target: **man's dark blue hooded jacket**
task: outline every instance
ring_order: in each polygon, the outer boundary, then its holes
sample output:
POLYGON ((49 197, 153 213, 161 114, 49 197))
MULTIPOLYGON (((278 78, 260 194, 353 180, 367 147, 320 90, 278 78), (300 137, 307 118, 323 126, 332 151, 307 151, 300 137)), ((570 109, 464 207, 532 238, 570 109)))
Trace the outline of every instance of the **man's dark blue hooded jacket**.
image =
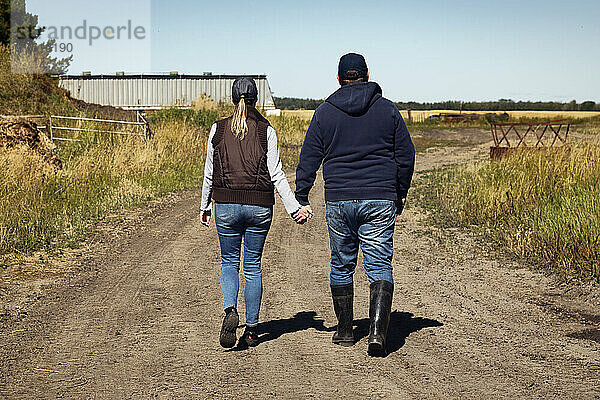
POLYGON ((325 201, 384 199, 396 201, 406 197, 411 181, 414 169, 414 147, 405 124, 396 106, 390 101, 382 97, 382 91, 379 85, 373 82, 360 82, 343 86, 335 92, 315 111, 302 148, 296 174, 296 197, 301 205, 309 204, 308 195, 316 177, 316 173, 322 162, 325 185, 325 201))

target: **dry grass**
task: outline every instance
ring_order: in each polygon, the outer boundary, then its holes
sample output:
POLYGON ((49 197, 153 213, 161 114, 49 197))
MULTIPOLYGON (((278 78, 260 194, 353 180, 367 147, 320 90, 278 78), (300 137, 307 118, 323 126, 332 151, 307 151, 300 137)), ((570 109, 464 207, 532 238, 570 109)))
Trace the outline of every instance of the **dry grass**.
POLYGON ((66 95, 66 91, 58 87, 57 83, 57 79, 44 75, 24 74, 16 74, 11 71, 11 56, 9 48, 0 44, 0 100, 0 114, 5 115, 15 115, 48 114, 52 113, 66 115, 71 115, 76 111, 68 101, 66 95))
POLYGON ((192 109, 196 110, 200 110, 219 111, 220 108, 218 103, 207 96, 203 94, 199 97, 199 98, 193 101, 192 102, 192 109))
POLYGON ((201 184, 205 151, 206 136, 205 132, 183 122, 169 122, 154 127, 154 138, 145 145, 138 137, 116 138, 99 142, 91 139, 86 142, 60 145, 59 154, 64 163, 64 170, 58 170, 49 167, 41 157, 24 148, 5 150, 0 154, 0 254, 29 253, 41 249, 49 250, 73 245, 83 238, 93 222, 108 212, 137 205, 166 192, 197 186, 201 184))
POLYGON ((309 126, 310 121, 299 117, 284 114, 281 116, 271 116, 267 117, 269 121, 277 133, 280 149, 280 153, 284 168, 289 169, 295 168, 299 159, 300 150, 309 126))
MULTIPOLYGON (((20 266, 35 265, 26 268, 30 273, 21 272, 22 276, 35 276, 52 275, 53 265, 39 262, 31 264, 32 254, 43 254, 66 248, 76 247, 100 218, 115 211, 140 205, 164 193, 201 186, 208 128, 225 110, 166 110, 151 117, 153 124, 153 138, 145 144, 137 137, 77 134, 71 136, 84 141, 77 143, 60 143, 58 152, 64 166, 63 171, 52 167, 39 155, 22 146, 0 152, 0 263, 15 265, 15 256, 20 266)), ((278 132, 282 157, 287 167, 295 166, 308 122, 297 118, 269 117, 270 121, 278 132)))
POLYGON ((282 116, 287 117, 293 117, 302 119, 307 120, 311 120, 314 113, 314 110, 282 110, 282 116))
POLYGON ((502 244, 512 252, 528 258, 565 276, 600 282, 600 147, 597 141, 576 146, 569 150, 561 149, 541 151, 522 151, 499 162, 487 162, 441 171, 430 176, 426 186, 427 198, 437 207, 443 220, 455 224, 459 222, 483 228, 490 238, 502 244))

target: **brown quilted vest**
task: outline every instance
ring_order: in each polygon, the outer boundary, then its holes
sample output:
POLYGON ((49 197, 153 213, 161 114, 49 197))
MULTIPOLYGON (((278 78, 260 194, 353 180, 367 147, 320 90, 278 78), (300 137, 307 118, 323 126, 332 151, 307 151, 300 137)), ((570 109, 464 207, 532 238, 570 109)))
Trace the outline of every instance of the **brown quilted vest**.
POLYGON ((247 117, 248 132, 242 141, 233 134, 231 127, 232 117, 218 121, 215 134, 212 141, 214 149, 213 162, 213 181, 212 198, 215 202, 270 206, 274 204, 274 188, 267 165, 267 130, 270 124, 254 107, 247 107, 247 117))

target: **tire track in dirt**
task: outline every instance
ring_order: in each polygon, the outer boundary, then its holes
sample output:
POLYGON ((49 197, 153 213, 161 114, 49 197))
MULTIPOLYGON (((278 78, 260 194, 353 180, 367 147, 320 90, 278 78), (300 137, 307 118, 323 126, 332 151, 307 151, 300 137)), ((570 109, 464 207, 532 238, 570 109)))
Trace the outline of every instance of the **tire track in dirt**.
MULTIPOLYGON (((199 192, 187 192, 142 216, 124 237, 105 235, 83 256, 81 273, 66 283, 54 284, 29 311, 28 316, 0 334, 2 355, 0 393, 6 398, 97 398, 101 399, 146 398, 356 398, 572 398, 591 399, 600 397, 600 342, 576 334, 598 328, 599 297, 597 288, 565 286, 554 279, 510 261, 490 259, 469 233, 451 229, 443 230, 426 225, 424 210, 410 206, 397 222, 394 266, 395 290, 390 335, 391 354, 384 358, 368 358, 365 351, 368 310, 368 284, 361 267, 357 268, 355 310, 359 343, 347 349, 330 344, 335 319, 329 294, 328 271, 329 250, 320 179, 311 197, 316 216, 308 225, 296 226, 287 216, 279 203, 264 254, 264 292, 261 316, 262 343, 253 349, 226 351, 218 346, 218 331, 222 319, 218 243, 214 226, 204 230, 199 221, 199 192)), ((438 149, 426 152, 418 157, 418 171, 485 156, 486 145, 475 148, 438 149)), ((243 316, 243 288, 240 292, 240 310, 243 316)))

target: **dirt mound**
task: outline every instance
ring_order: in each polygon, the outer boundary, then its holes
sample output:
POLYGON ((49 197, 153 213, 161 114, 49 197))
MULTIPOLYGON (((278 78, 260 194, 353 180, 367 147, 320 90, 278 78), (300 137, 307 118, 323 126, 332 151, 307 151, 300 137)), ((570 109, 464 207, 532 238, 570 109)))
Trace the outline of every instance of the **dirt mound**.
POLYGON ((69 97, 69 100, 71 104, 75 109, 89 117, 94 118, 120 120, 134 122, 138 121, 136 111, 126 110, 110 106, 106 106, 92 103, 88 103, 81 100, 69 97))
POLYGON ((28 147, 33 151, 39 154, 50 164, 59 169, 62 169, 62 162, 58 157, 54 143, 42 132, 38 129, 36 124, 26 119, 18 117, 12 117, 0 116, 0 148, 11 148, 19 146, 24 146, 28 147))

